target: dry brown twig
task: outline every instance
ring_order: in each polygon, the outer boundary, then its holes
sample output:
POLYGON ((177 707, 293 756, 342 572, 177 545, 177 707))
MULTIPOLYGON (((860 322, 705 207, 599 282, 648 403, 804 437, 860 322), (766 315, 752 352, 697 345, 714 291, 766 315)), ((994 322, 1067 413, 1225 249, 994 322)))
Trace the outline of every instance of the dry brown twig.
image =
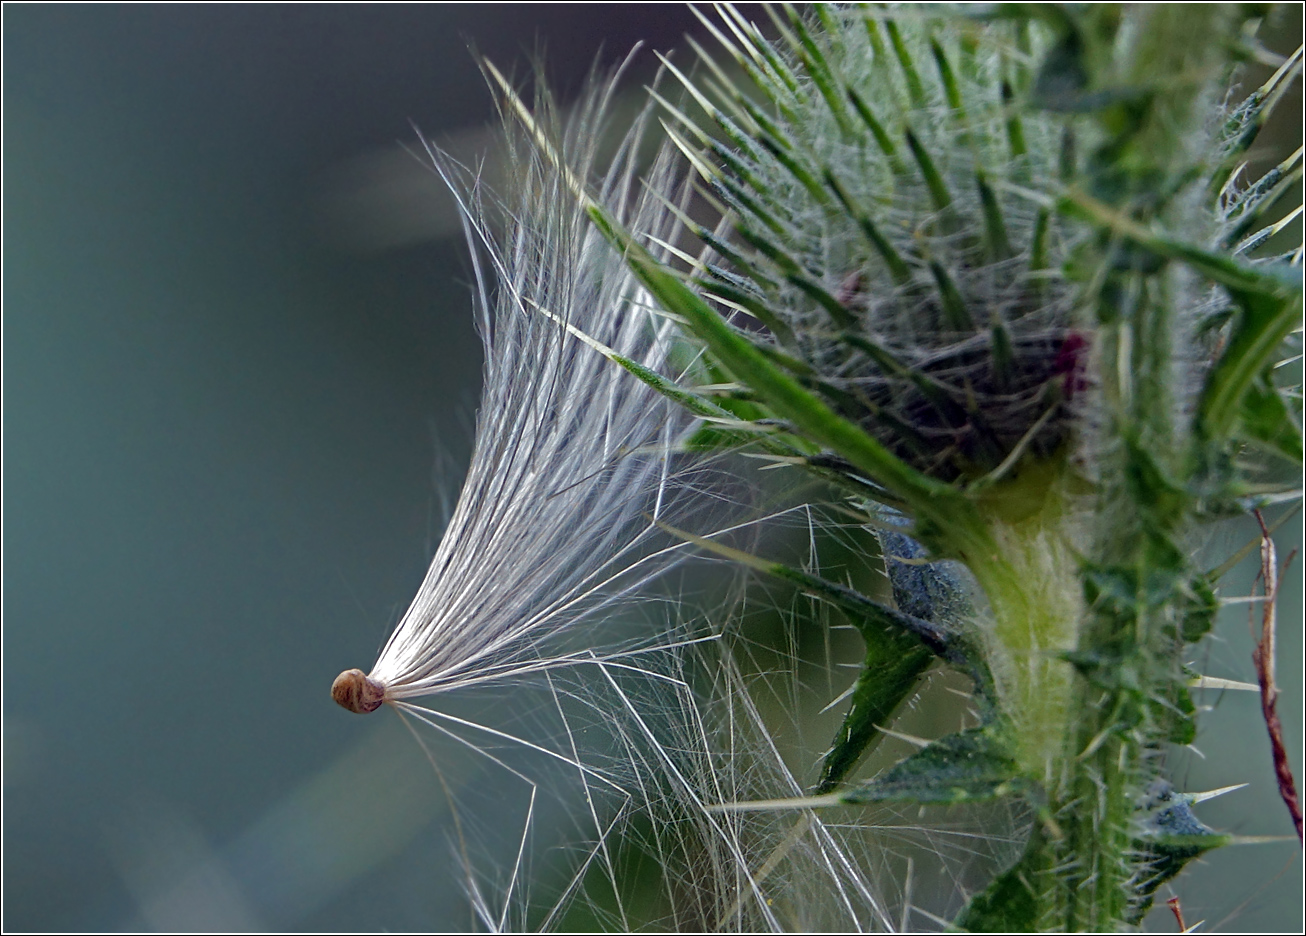
MULTIPOLYGON (((1280 794, 1291 816, 1299 842, 1303 842, 1303 814, 1282 734, 1282 726, 1277 711, 1278 688, 1275 683, 1275 652, 1276 602, 1281 572, 1278 568, 1276 549, 1263 517, 1259 511, 1254 512, 1262 531, 1260 577, 1263 583, 1262 619, 1261 632, 1253 657, 1260 688, 1262 712, 1270 739, 1275 770, 1280 794)), ((1295 552, 1285 560, 1282 572, 1286 572, 1295 552)))
POLYGON ((1187 927, 1184 920, 1178 897, 1171 897, 1167 900, 1167 904, 1174 915, 1181 933, 1187 932, 1187 927))

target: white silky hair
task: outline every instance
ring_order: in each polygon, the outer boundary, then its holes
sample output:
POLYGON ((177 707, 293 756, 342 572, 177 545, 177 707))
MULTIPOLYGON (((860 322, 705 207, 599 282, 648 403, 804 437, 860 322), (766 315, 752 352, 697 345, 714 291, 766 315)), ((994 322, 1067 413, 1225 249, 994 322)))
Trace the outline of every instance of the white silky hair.
MULTIPOLYGON (((656 525, 675 497, 671 483, 673 454, 694 426, 682 410, 580 340, 579 331, 654 372, 666 373, 675 334, 613 249, 594 230, 558 171, 535 148, 509 136, 512 191, 494 219, 478 182, 433 152, 435 165, 459 201, 475 272, 477 321, 485 349, 484 380, 472 458, 465 482, 429 571, 369 676, 385 688, 386 700, 403 700, 568 663, 588 647, 568 645, 567 637, 637 591, 682 553, 656 525)), ((634 192, 641 127, 626 137, 598 192, 605 203, 621 207, 625 223, 652 237, 669 239, 675 218, 655 197, 634 192)), ((590 179, 607 96, 596 95, 569 121, 558 145, 573 173, 590 179)), ((666 188, 673 167, 665 156, 653 167, 651 189, 666 188)))

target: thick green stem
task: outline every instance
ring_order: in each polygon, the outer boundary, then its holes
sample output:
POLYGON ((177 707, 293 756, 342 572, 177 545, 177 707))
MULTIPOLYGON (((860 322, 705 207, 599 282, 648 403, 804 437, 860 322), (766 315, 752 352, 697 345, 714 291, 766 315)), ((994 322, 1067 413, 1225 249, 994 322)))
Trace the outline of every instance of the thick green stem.
POLYGON ((1082 588, 1077 560, 1071 545, 1075 520, 1065 459, 1026 464, 1016 477, 985 491, 978 503, 998 551, 990 560, 970 564, 989 602, 993 625, 983 635, 1001 708, 1012 728, 1011 745, 1025 777, 1050 786, 1066 739, 1074 672, 1064 655, 1076 648, 1083 609, 1082 588))
POLYGON ((1059 863, 1067 867, 1056 891, 1058 899, 1053 905, 1065 931, 1110 931, 1126 916, 1128 897, 1127 885, 1134 869, 1130 857, 1132 823, 1137 804, 1132 801, 1144 767, 1141 750, 1134 740, 1122 734, 1120 721, 1128 705, 1118 692, 1105 691, 1081 679, 1076 696, 1077 725, 1065 761, 1069 781, 1062 795, 1053 800, 1053 812, 1065 814, 1064 840, 1051 842, 1059 863))

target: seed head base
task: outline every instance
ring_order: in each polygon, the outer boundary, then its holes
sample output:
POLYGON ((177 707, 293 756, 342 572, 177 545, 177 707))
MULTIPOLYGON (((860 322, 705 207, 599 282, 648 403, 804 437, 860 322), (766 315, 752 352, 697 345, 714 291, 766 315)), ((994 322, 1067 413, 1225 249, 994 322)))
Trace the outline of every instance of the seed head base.
POLYGON ((359 714, 370 713, 380 707, 385 700, 385 687, 356 668, 344 671, 337 676, 332 685, 331 694, 336 703, 352 712, 359 714))

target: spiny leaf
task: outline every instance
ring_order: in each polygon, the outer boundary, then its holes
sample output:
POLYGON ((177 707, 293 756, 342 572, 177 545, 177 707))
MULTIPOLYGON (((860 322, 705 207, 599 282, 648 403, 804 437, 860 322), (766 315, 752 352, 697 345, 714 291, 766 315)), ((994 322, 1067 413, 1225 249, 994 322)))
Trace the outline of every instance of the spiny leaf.
MULTIPOLYGON (((818 794, 831 791, 884 736, 878 726, 888 724, 898 705, 910 695, 934 657, 927 648, 896 630, 863 625, 860 629, 866 645, 866 655, 845 718, 824 761, 821 779, 814 792, 818 794)), ((914 564, 928 556, 923 548, 901 532, 877 531, 883 560, 898 611, 932 623, 956 619, 966 605, 960 586, 939 563, 914 564)), ((978 700, 989 705, 988 685, 979 685, 978 700)))
POLYGON ((985 727, 964 731, 938 739, 870 781, 835 794, 838 802, 849 804, 865 804, 877 802, 908 802, 926 804, 952 804, 987 800, 1022 791, 1026 786, 1014 757, 992 728, 985 727))
POLYGON ((1237 223, 1232 225, 1221 245, 1228 248, 1250 232, 1265 219, 1283 196, 1291 194, 1303 175, 1303 167, 1298 165, 1278 182, 1266 195, 1249 206, 1239 217, 1237 223))
POLYGON ((790 21, 801 46, 801 55, 808 72, 835 119, 845 140, 853 137, 852 128, 843 101, 837 90, 837 84, 824 55, 796 11, 789 7, 790 21))
POLYGON ((1276 106, 1302 70, 1303 48, 1299 47, 1281 66, 1278 70, 1236 110, 1224 127, 1222 135, 1229 145, 1228 155, 1211 177, 1209 191, 1214 194, 1220 191, 1228 181, 1243 154, 1250 148, 1276 106))
POLYGON ((1029 266, 1031 271, 1045 270, 1048 266, 1047 245, 1047 238, 1049 226, 1050 211, 1045 207, 1039 209, 1036 217, 1031 240, 1030 251, 1030 262, 1029 266))
POLYGON ((779 286, 778 282, 765 274, 754 264, 739 253, 727 242, 702 226, 696 226, 692 228, 696 237, 722 257, 734 264, 736 270, 743 274, 753 286, 773 290, 779 286))
POLYGON ((791 345, 794 340, 793 330, 785 321, 774 313, 762 299, 724 282, 699 279, 693 279, 696 285, 715 296, 742 308, 754 316, 767 327, 781 344, 791 345))
POLYGON ((718 169, 702 159, 698 152, 669 125, 663 120, 661 122, 668 138, 680 151, 702 179, 713 185, 720 185, 721 174, 718 169))
MULTIPOLYGON (((725 73, 718 63, 715 57, 710 54, 690 36, 685 36, 686 41, 699 59, 711 72, 716 79, 723 94, 721 100, 728 105, 743 94, 732 78, 725 73)), ((716 30, 714 26, 710 26, 711 31, 724 44, 728 45, 728 41, 716 30)), ((700 22, 709 22, 706 17, 700 16, 700 22)), ((742 111, 735 111, 735 117, 742 116, 742 111)), ((738 56, 738 50, 734 50, 734 56, 738 56)))
POLYGON ((912 104, 916 109, 924 109, 927 105, 923 84, 911 55, 907 48, 896 23, 892 18, 882 20, 885 31, 888 35, 895 54, 902 69, 905 78, 912 104))
POLYGON ((902 703, 911 696, 936 656, 915 637, 897 630, 863 625, 860 629, 867 648, 862 667, 852 691, 847 713, 824 760, 820 779, 813 791, 818 795, 830 792, 845 778, 862 758, 876 747, 884 735, 879 726, 889 723, 902 703))
POLYGON ((732 56, 743 66, 750 62, 760 67, 765 63, 755 45, 755 41, 750 32, 751 27, 730 5, 719 10, 722 14, 721 19, 726 28, 735 36, 739 43, 737 48, 716 29, 711 19, 699 11, 697 7, 690 7, 692 13, 708 27, 732 56), (740 52, 747 53, 748 58, 744 59, 740 52))
POLYGON ((728 177, 720 177, 713 180, 713 185, 726 200, 738 207, 742 208, 779 236, 786 237, 790 234, 788 228, 746 191, 728 177))
MULTIPOLYGON (((1232 339, 1215 367, 1208 376, 1199 403, 1199 426, 1209 441, 1221 441, 1231 433, 1237 415, 1243 411, 1243 400, 1257 375, 1264 371, 1266 364, 1287 334, 1301 323, 1302 297, 1300 290, 1286 296, 1265 292, 1237 291, 1230 289, 1241 310, 1232 339)), ((1256 431, 1278 437, 1272 429, 1262 428, 1256 431)))
POLYGON ((764 134, 758 139, 761 144, 813 197, 821 205, 828 205, 829 197, 812 174, 799 161, 789 149, 780 145, 770 134, 764 134))
POLYGON ((976 181, 979 192, 984 223, 984 233, 985 251, 990 262, 999 262, 1012 256, 1013 252, 1008 238, 1005 224, 996 195, 982 172, 976 172, 976 181))
POLYGON ((535 303, 529 304, 538 313, 553 321, 573 336, 663 395, 679 404, 695 415, 705 418, 731 419, 733 414, 699 395, 685 390, 649 367, 620 354, 575 326, 535 303))
POLYGON ((1036 870, 1032 866, 1042 858, 1042 853, 1027 851, 1026 856, 996 878, 986 889, 975 895, 957 917, 954 924, 961 931, 981 933, 1014 933, 1035 932, 1039 930, 1039 895, 1031 881, 1036 870))
POLYGON ((1272 238, 1303 214, 1303 206, 1299 205, 1281 219, 1257 232, 1235 246, 1231 252, 1235 255, 1241 255, 1256 251, 1272 238))
MULTIPOLYGON (((739 25, 742 34, 764 62, 766 68, 781 84, 787 93, 794 96, 799 93, 800 84, 795 74, 754 26, 750 23, 729 3, 722 8, 730 18, 739 25)), ((774 81, 765 80, 757 83, 760 89, 778 103, 778 92, 782 89, 777 88, 774 81)))
POLYGON ((727 169, 754 191, 765 191, 766 187, 752 171, 747 163, 727 147, 713 140, 709 145, 709 149, 722 163, 727 169))
MULTIPOLYGON (((1266 172, 1244 192, 1231 194, 1223 191, 1222 195, 1230 198, 1234 203, 1230 213, 1235 217, 1248 208, 1258 204, 1291 173, 1300 168, 1302 162, 1304 147, 1299 147, 1293 153, 1266 172)), ((1233 243, 1231 238, 1227 243, 1233 243)))
POLYGON ((945 321, 948 327, 958 332, 974 331, 975 323, 966 307, 965 302, 952 279, 942 265, 936 261, 930 261, 930 268, 939 290, 940 299, 945 321))
POLYGON ((741 236, 775 263, 789 282, 812 298, 828 312, 837 326, 844 328, 850 327, 856 323, 856 318, 851 311, 817 281, 799 266, 797 261, 776 245, 754 233, 742 228, 738 231, 741 236))
POLYGON ((895 145, 882 124, 876 117, 856 90, 850 87, 847 91, 848 98, 861 119, 869 129, 877 145, 884 154, 895 176, 900 177, 905 174, 905 167, 895 145))
POLYGON ((1241 403, 1240 421, 1241 427, 1246 436, 1268 445, 1298 465, 1303 464, 1303 441, 1302 430, 1298 420, 1285 403, 1283 398, 1267 377, 1262 377, 1249 385, 1241 403))
POLYGON ((847 211, 857 220, 859 227, 885 263, 895 283, 902 286, 911 281, 910 269, 897 251, 878 229, 868 214, 853 204, 851 198, 842 185, 828 168, 825 173, 825 181, 847 211))
POLYGON ((1013 89, 1009 82, 1003 81, 1002 86, 1002 97, 1004 106, 1008 113, 1006 128, 1010 153, 1013 160, 1019 160, 1027 154, 1027 146, 1024 134, 1023 125, 1015 106, 1013 89))
POLYGON ((906 131, 906 141, 921 171, 922 176, 930 193, 931 200, 936 211, 943 212, 952 204, 952 197, 932 158, 922 145, 914 132, 909 127, 906 131))
POLYGON ((748 811, 823 808, 844 805, 862 805, 881 802, 898 802, 937 805, 948 805, 989 800, 1031 789, 1031 785, 1019 775, 1015 760, 990 727, 959 732, 934 741, 873 779, 848 789, 806 797, 724 804, 714 807, 716 811, 748 811))
POLYGON ((1179 873, 1188 862, 1213 849, 1231 843, 1232 837, 1217 833, 1198 819, 1191 807, 1194 798, 1174 791, 1166 781, 1158 781, 1150 792, 1148 801, 1142 805, 1145 816, 1136 846, 1147 858, 1148 875, 1137 885, 1133 910, 1127 922, 1138 922, 1151 906, 1156 890, 1179 873))
POLYGON ((699 90, 698 86, 686 76, 665 56, 658 52, 658 57, 664 68, 670 71, 677 80, 685 89, 704 112, 716 122, 721 123, 724 117, 716 106, 699 90))

